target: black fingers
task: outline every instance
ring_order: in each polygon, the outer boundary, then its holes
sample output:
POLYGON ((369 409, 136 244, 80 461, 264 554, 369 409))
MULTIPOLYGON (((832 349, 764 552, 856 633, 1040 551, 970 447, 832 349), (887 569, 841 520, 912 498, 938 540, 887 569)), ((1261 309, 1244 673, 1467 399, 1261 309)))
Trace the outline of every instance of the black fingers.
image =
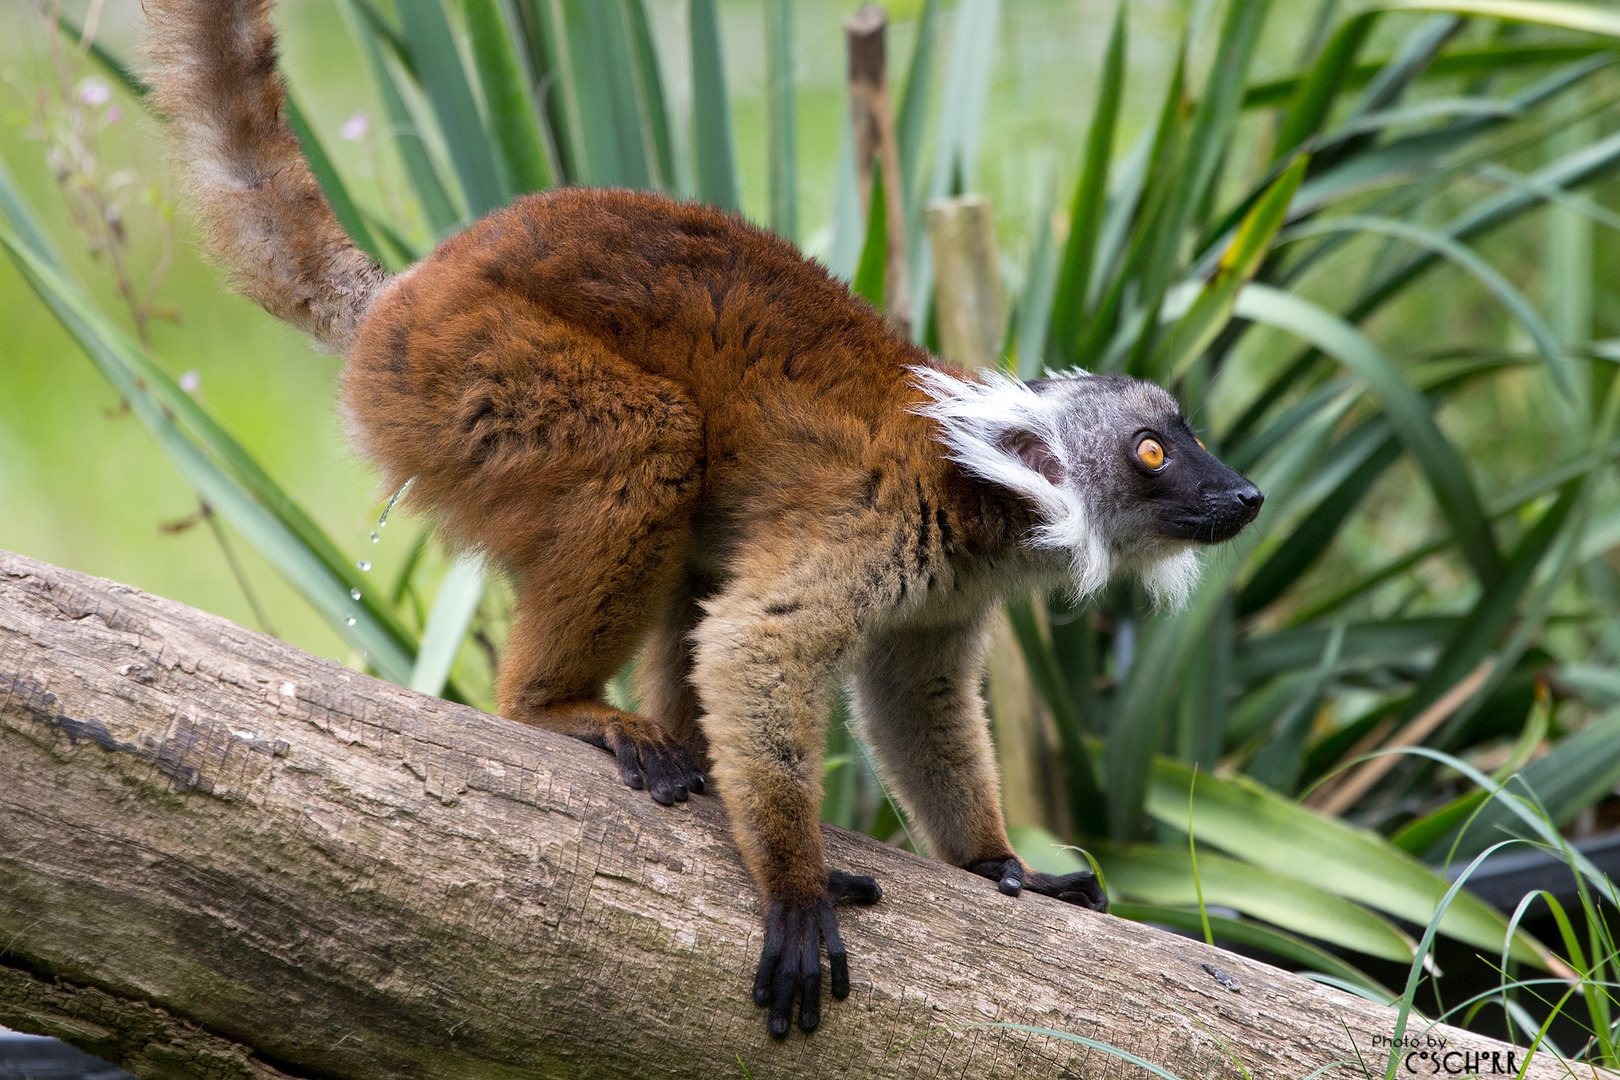
POLYGON ((1057 876, 1037 872, 1030 875, 1027 884, 1031 890, 1102 913, 1107 910, 1107 898, 1096 877, 1090 870, 1057 876))
MULTIPOLYGON (((775 1039, 785 1039, 792 1024, 794 1000, 798 997, 798 1027, 808 1034, 820 1024, 822 975, 820 956, 824 943, 830 960, 832 996, 840 1001, 849 995, 848 957, 839 933, 831 899, 825 898, 796 901, 773 901, 766 910, 764 943, 752 993, 757 1006, 768 1007, 768 1032, 775 1039)), ((877 885, 870 878, 842 875, 864 884, 862 890, 875 893, 877 885)))
POLYGON ((828 893, 835 902, 841 899, 848 899, 855 903, 870 904, 878 902, 882 897, 882 891, 875 879, 869 876, 856 875, 829 869, 828 876, 828 893))
POLYGON ((1004 894, 1011 896, 1018 896, 1024 887, 1026 872, 1020 860, 1015 856, 1002 856, 970 864, 964 869, 997 882, 999 890, 1004 894))

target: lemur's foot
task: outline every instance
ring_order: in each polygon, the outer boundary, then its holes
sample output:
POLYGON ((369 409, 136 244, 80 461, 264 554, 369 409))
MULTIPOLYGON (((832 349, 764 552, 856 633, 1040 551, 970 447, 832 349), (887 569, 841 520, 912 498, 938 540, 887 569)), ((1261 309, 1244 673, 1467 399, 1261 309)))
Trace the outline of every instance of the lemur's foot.
POLYGON ((964 868, 971 872, 998 882, 999 891, 1007 895, 1016 896, 1026 889, 1100 912, 1107 911, 1107 899, 1095 875, 1089 870, 1057 876, 1027 869, 1016 856, 1003 856, 970 864, 964 868))
POLYGON ((670 739, 658 728, 629 714, 623 714, 629 722, 608 723, 599 736, 586 737, 589 741, 615 754, 623 781, 634 790, 646 789, 655 801, 665 805, 687 800, 690 793, 704 793, 707 780, 685 746, 670 739))
POLYGON ((761 1007, 769 1007, 768 1030, 771 1037, 784 1040, 790 1031, 795 992, 799 999, 798 1025, 806 1034, 819 1026, 821 997, 820 949, 825 945, 831 971, 831 992, 834 999, 843 1000, 850 993, 847 954, 839 934, 833 903, 841 898, 868 905, 881 899, 882 892, 874 878, 830 871, 826 896, 805 900, 771 900, 766 908, 764 945, 753 989, 754 1002, 761 1007))

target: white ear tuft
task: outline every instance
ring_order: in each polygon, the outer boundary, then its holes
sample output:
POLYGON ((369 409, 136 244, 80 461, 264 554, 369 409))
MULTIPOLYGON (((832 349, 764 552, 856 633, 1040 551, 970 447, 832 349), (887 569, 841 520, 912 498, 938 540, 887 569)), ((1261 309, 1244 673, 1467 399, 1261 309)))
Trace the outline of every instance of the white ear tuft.
POLYGON ((1075 583, 1082 597, 1104 586, 1112 568, 1107 546, 1092 527, 1083 495, 1071 479, 1075 464, 1067 461, 1054 406, 1023 383, 999 373, 985 373, 981 381, 962 380, 932 368, 915 366, 908 369, 931 401, 914 410, 939 422, 948 457, 975 476, 1008 489, 1033 501, 1043 521, 1029 539, 1034 546, 1070 551, 1075 583))

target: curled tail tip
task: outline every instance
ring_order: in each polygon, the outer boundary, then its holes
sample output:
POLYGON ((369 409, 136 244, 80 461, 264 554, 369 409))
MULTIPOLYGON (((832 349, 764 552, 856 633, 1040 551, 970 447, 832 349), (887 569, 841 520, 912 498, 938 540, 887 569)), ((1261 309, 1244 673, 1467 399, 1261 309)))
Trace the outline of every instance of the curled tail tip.
POLYGON ((273 314, 307 332, 327 347, 343 352, 353 340, 363 316, 389 275, 348 237, 317 183, 285 118, 285 89, 276 68, 276 37, 269 18, 270 0, 143 0, 150 29, 144 50, 156 106, 170 126, 186 185, 205 223, 207 249, 230 273, 237 288, 273 314))

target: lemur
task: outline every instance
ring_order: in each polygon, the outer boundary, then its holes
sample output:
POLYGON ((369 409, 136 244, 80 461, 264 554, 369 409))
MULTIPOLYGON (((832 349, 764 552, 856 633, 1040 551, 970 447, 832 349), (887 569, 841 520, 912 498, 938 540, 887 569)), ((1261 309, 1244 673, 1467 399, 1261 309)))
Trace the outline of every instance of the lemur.
POLYGON ((246 295, 345 357, 341 402, 353 440, 394 488, 414 477, 412 496, 451 544, 482 552, 512 578, 516 616, 497 679, 500 715, 584 740, 614 754, 623 782, 668 805, 715 786, 763 901, 763 946, 752 993, 775 1037, 819 1024, 823 946, 836 1000, 849 994, 849 969, 832 902, 879 900, 877 881, 827 868, 819 823, 824 735, 835 685, 848 678, 854 722, 888 785, 937 857, 998 883, 1003 894, 1031 890, 1102 912, 1107 902, 1090 872, 1056 876, 1030 870, 1012 851, 1001 814, 999 780, 978 690, 992 614, 1001 598, 1069 580, 1084 595, 1121 570, 1137 573, 1159 598, 1182 599, 1196 578, 1196 546, 1228 540, 1259 513, 1262 492, 1204 450, 1166 390, 1128 377, 1073 375, 1026 383, 947 367, 891 329, 879 313, 787 242, 717 209, 643 192, 567 188, 522 197, 455 235, 410 269, 391 276, 345 235, 286 123, 268 0, 147 0, 149 72, 213 252, 246 295), (639 713, 605 704, 604 685, 639 649, 639 713))

